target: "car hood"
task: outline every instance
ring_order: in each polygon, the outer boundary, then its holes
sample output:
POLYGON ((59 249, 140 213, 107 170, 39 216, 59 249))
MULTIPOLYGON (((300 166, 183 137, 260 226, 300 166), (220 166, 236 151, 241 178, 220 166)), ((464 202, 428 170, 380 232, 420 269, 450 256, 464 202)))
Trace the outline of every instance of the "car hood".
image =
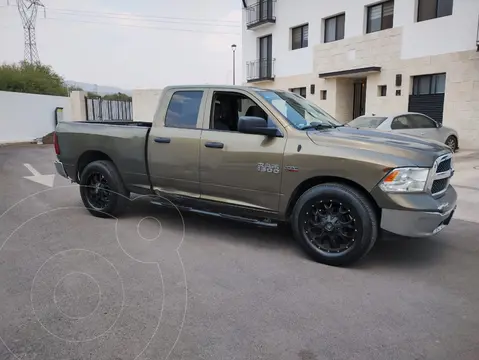
POLYGON ((332 129, 320 130, 308 132, 308 136, 315 144, 323 146, 343 146, 349 148, 353 148, 358 150, 369 151, 407 160, 410 164, 414 164, 418 166, 431 166, 437 157, 450 152, 450 149, 445 145, 439 142, 402 134, 387 132, 365 128, 356 128, 345 126, 332 129))

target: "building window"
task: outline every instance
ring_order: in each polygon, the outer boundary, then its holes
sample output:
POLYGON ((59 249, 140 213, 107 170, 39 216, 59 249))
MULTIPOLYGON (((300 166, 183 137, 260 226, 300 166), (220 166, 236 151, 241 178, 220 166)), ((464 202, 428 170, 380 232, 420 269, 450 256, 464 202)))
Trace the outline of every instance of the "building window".
POLYGON ((326 43, 344 39, 345 27, 345 13, 337 16, 329 18, 325 20, 325 25, 324 42, 326 43))
POLYGON ((370 33, 382 30, 389 29, 393 27, 394 6, 394 1, 388 1, 375 5, 367 7, 367 33, 370 33))
POLYGON ((165 127, 188 128, 192 129, 196 128, 200 106, 203 98, 203 91, 179 91, 174 93, 169 103, 165 120, 165 127))
POLYGON ((387 95, 387 86, 385 85, 381 85, 379 86, 378 87, 378 96, 383 97, 387 95))
POLYGON ((290 91, 303 97, 306 98, 306 87, 303 87, 299 88, 291 88, 290 91))
POLYGON ((308 46, 308 24, 307 24, 294 28, 293 27, 291 33, 292 43, 292 50, 309 47, 308 46))
POLYGON ((446 76, 445 72, 440 74, 435 74, 419 76, 415 76, 413 79, 413 95, 421 95, 440 94, 444 94, 445 90, 446 76))
POLYGON ((326 100, 327 98, 327 90, 321 90, 320 93, 320 99, 322 100, 326 100))
POLYGON ((452 15, 453 7, 453 0, 418 0, 418 16, 417 20, 418 22, 432 19, 447 16, 452 15))

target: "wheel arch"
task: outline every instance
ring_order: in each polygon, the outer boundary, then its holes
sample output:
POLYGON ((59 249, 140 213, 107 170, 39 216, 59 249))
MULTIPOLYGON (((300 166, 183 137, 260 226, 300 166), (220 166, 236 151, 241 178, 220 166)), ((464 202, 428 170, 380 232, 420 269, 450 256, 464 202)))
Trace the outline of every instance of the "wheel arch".
POLYGON ((289 220, 292 213, 294 207, 296 203, 299 199, 306 191, 315 186, 328 183, 332 183, 346 185, 356 190, 366 197, 371 203, 375 209, 377 215, 379 219, 381 213, 380 208, 375 200, 371 194, 362 186, 356 182, 349 179, 344 178, 335 176, 316 176, 318 177, 313 177, 306 180, 301 183, 296 187, 291 196, 288 203, 285 214, 285 218, 289 220))
POLYGON ((98 150, 88 150, 83 153, 79 158, 77 162, 76 169, 76 174, 78 182, 80 180, 80 176, 84 168, 89 164, 95 161, 101 160, 105 160, 110 161, 116 166, 110 156, 103 152, 98 150))

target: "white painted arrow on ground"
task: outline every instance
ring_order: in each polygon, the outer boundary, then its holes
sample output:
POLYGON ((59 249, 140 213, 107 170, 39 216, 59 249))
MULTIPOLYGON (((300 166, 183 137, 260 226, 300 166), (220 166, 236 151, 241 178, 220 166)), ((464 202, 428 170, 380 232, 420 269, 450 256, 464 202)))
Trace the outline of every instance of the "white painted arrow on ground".
POLYGON ((24 178, 41 184, 49 187, 53 187, 55 176, 54 174, 48 175, 43 175, 39 173, 36 169, 34 169, 32 165, 25 163, 24 166, 31 172, 33 176, 24 176, 24 178))

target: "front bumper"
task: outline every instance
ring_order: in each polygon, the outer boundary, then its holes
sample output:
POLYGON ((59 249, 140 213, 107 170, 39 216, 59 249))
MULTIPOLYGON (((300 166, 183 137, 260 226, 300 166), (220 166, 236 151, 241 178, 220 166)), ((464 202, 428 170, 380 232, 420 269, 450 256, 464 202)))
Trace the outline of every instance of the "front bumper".
POLYGON ((444 229, 450 222, 456 208, 457 195, 453 187, 449 186, 444 196, 439 199, 433 199, 436 204, 436 209, 427 208, 429 209, 412 208, 408 209, 382 209, 381 224, 381 228, 389 232, 399 235, 409 237, 426 237, 434 235, 444 229))
POLYGON ((59 161, 55 161, 54 163, 57 173, 63 177, 69 179, 69 176, 68 176, 64 167, 63 163, 59 161))

